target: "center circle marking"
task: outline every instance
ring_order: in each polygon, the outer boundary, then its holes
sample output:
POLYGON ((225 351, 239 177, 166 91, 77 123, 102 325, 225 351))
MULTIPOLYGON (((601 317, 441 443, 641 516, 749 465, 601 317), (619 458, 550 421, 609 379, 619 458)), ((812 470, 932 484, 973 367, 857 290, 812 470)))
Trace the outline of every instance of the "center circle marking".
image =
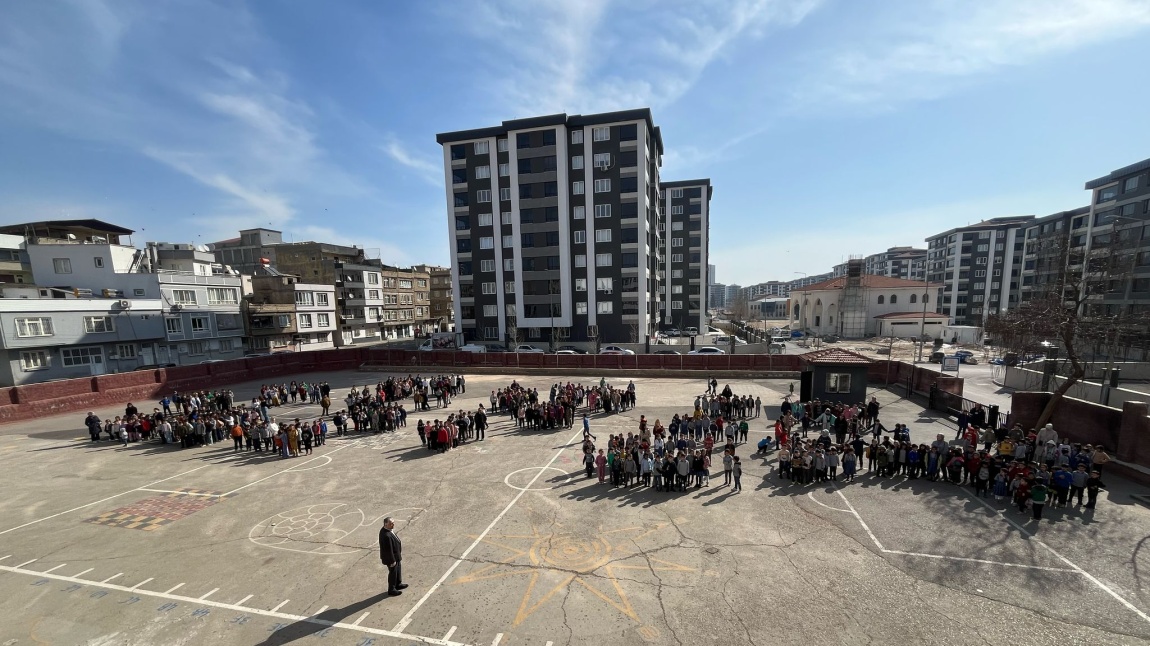
POLYGON ((537 487, 520 486, 512 483, 511 478, 517 474, 529 471, 556 471, 568 477, 560 484, 564 484, 569 481, 573 477, 568 472, 558 468, 552 467, 529 467, 511 472, 506 476, 504 481, 506 485, 514 489, 522 491, 545 491, 555 488, 560 485, 537 487))

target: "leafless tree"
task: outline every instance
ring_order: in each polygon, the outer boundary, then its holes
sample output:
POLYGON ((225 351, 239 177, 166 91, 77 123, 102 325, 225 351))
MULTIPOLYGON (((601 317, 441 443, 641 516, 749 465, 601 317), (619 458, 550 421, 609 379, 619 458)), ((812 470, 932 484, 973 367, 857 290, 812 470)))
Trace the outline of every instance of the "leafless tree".
POLYGON ((631 343, 639 343, 639 326, 637 322, 632 322, 628 324, 629 337, 631 343))
POLYGON ((599 327, 596 325, 589 325, 587 329, 587 335, 589 342, 593 344, 594 351, 597 355, 600 351, 600 338, 599 327))

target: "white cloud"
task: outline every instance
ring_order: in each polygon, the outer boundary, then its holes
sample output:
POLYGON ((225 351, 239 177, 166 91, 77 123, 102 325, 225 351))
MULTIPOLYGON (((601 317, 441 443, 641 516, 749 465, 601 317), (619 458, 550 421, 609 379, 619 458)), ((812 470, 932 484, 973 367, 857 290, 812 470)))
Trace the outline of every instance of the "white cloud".
POLYGON ((795 90, 796 109, 803 110, 870 104, 883 107, 903 101, 935 98, 952 90, 958 84, 1005 67, 1025 65, 1043 57, 1060 54, 1127 35, 1150 25, 1150 4, 1139 0, 1060 0, 1041 2, 1026 0, 1001 0, 972 3, 947 0, 885 5, 885 10, 872 13, 872 20, 826 51, 803 75, 804 80, 795 90))

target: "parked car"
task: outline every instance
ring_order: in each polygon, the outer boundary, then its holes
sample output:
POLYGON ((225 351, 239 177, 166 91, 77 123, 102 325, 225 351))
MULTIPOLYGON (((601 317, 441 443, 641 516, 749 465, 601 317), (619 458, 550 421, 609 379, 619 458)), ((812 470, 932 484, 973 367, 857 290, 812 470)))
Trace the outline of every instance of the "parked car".
POLYGON ((929 357, 929 362, 934 363, 941 364, 946 355, 942 352, 932 352, 929 357))
POLYGON ((698 328, 694 327, 688 327, 683 330, 683 336, 695 336, 699 334, 698 328))
POLYGON ((486 353, 489 349, 485 346, 480 344, 467 344, 460 347, 459 351, 463 352, 482 353, 486 353))
POLYGON ((557 355, 569 355, 576 356, 580 354, 573 350, 558 349, 555 353, 557 355))
POLYGON ((833 334, 827 335, 822 337, 823 342, 830 343, 834 343, 840 340, 839 336, 833 334))
POLYGON ((663 332, 663 336, 670 338, 679 337, 682 333, 677 329, 673 328, 667 330, 663 332))
POLYGON ((514 353, 521 353, 545 354, 544 350, 536 347, 529 344, 521 344, 516 346, 514 353))
POLYGON ((617 346, 611 345, 603 346, 599 354, 604 355, 635 355, 634 351, 617 346))
POLYGON ((658 355, 681 355, 681 353, 677 351, 668 349, 661 349, 652 353, 658 355))
POLYGON ((573 346, 569 345, 565 345, 558 348, 557 353, 561 351, 570 351, 564 353, 568 354, 587 354, 586 350, 573 346))
POLYGON ((712 341, 716 346, 721 345, 730 345, 730 336, 713 336, 712 341))
POLYGON ((716 355, 727 354, 724 350, 715 346, 705 346, 689 352, 688 354, 695 355, 716 355))
POLYGON ((977 365, 977 361, 973 352, 965 350, 959 350, 954 353, 955 357, 959 358, 960 362, 969 365, 977 365))

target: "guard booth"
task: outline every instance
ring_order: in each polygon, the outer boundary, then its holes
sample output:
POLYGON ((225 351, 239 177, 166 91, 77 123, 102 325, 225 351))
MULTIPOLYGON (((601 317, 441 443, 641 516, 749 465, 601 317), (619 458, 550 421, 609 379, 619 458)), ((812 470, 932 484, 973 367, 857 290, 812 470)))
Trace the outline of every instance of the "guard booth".
POLYGON ((833 348, 800 355, 801 372, 800 391, 801 401, 805 402, 814 400, 848 403, 860 403, 866 401, 868 374, 869 365, 874 362, 864 355, 848 350, 833 348))

